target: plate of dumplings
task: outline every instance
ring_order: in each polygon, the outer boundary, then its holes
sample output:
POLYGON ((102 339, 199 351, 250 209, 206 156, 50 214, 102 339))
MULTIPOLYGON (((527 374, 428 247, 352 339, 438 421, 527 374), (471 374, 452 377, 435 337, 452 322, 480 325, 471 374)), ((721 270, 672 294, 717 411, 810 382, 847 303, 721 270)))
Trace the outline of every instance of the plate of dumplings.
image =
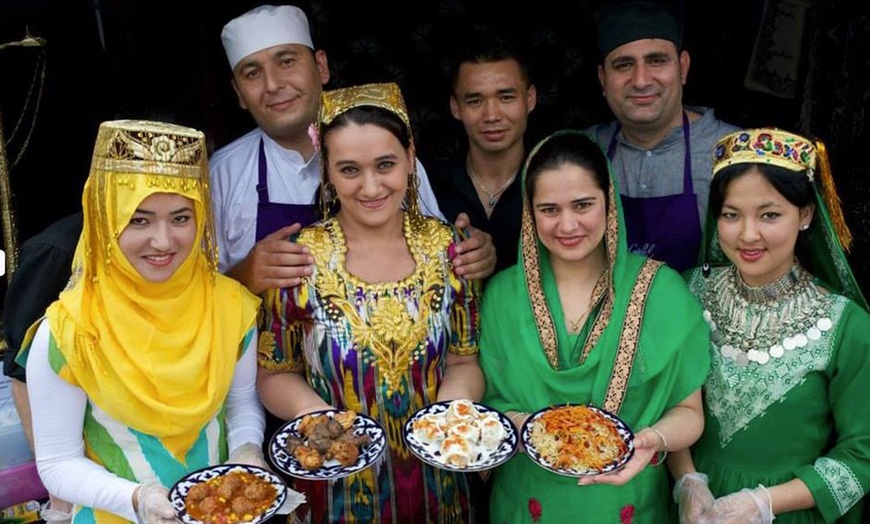
POLYGON ((489 470, 509 460, 517 451, 519 432, 505 415, 487 406, 467 400, 456 400, 435 403, 418 410, 404 425, 404 436, 410 452, 424 462, 435 467, 456 472, 471 472, 489 470))

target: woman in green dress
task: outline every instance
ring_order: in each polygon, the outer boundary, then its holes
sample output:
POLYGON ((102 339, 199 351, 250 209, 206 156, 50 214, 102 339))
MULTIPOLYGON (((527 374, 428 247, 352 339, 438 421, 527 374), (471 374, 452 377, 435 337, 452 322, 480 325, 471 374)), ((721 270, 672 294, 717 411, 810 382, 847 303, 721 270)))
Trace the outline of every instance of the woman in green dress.
POLYGON ((591 404, 616 414, 635 430, 635 455, 621 471, 578 480, 548 472, 520 453, 494 472, 491 506, 492 523, 550 522, 618 523, 667 522, 670 513, 668 477, 664 467, 648 467, 663 451, 685 449, 697 439, 703 428, 700 389, 709 368, 709 337, 700 306, 677 273, 657 262, 628 252, 618 195, 603 151, 583 133, 564 130, 544 140, 532 151, 523 173, 525 190, 519 263, 495 276, 485 291, 481 314, 480 362, 487 382, 484 402, 505 413, 520 427, 532 411, 565 403, 591 404))
POLYGON ((774 129, 754 129, 737 132, 722 138, 714 151, 714 174, 702 260, 708 262, 690 275, 690 287, 702 301, 711 331, 712 369, 704 388, 706 424, 702 439, 690 450, 670 456, 669 465, 678 481, 675 491, 683 523, 770 523, 774 517, 781 523, 861 522, 860 502, 870 485, 870 404, 866 399, 870 373, 870 319, 866 304, 842 253, 849 241, 823 148, 800 136, 774 129))

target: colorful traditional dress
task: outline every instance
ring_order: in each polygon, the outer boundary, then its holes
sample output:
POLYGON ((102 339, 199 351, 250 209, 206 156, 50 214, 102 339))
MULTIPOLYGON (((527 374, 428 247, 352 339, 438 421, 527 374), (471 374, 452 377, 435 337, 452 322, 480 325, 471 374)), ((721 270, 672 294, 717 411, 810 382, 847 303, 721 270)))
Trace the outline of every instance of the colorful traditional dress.
POLYGON ((444 374, 447 351, 464 356, 477 353, 477 301, 471 284, 453 274, 448 255, 450 246, 461 239, 453 228, 439 221, 408 212, 404 217, 404 234, 417 269, 402 281, 372 284, 353 275, 346 269, 346 242, 337 218, 328 219, 301 231, 296 242, 309 247, 315 261, 312 275, 296 288, 269 291, 264 298, 264 317, 261 321, 260 365, 271 370, 291 370, 304 364, 308 384, 328 403, 337 408, 353 410, 374 417, 386 430, 389 448, 380 464, 352 476, 334 481, 298 482, 296 487, 307 494, 311 522, 408 522, 457 523, 470 521, 467 485, 465 477, 425 465, 409 453, 402 436, 402 427, 415 411, 433 402, 444 374))
POLYGON ((48 307, 45 319, 29 332, 21 359, 26 359, 37 461, 41 477, 51 493, 74 504, 74 524, 109 523, 138 520, 133 508, 133 493, 141 484, 156 483, 168 488, 189 472, 225 461, 231 451, 243 443, 262 444, 264 418, 256 394, 255 324, 259 300, 235 280, 216 273, 217 260, 208 190, 204 135, 197 130, 153 122, 115 121, 101 124, 83 197, 84 226, 73 263, 73 285, 48 307), (139 225, 131 220, 145 199, 159 192, 183 196, 192 202, 196 231, 189 254, 164 281, 147 280, 133 265, 118 242, 123 230, 139 225))
MULTIPOLYGON (((481 366, 487 379, 484 402, 501 411, 531 412, 562 403, 589 403, 613 411, 636 430, 656 423, 664 413, 700 388, 709 366, 708 335, 697 300, 692 297, 678 274, 659 263, 628 253, 616 189, 611 178, 604 243, 609 261, 603 278, 592 294, 597 305, 579 335, 570 335, 563 320, 562 307, 547 251, 537 239, 528 201, 524 205, 519 264, 495 276, 487 286, 481 311, 481 366)), ((648 467, 622 487, 600 485, 578 487, 576 479, 560 476, 542 469, 521 453, 495 471, 491 507, 492 523, 660 523, 670 520, 668 474, 664 467, 648 467)))
MULTIPOLYGON (((870 487, 870 403, 866 397, 870 380, 870 316, 864 299, 845 258, 825 195, 815 185, 815 214, 809 228, 801 232, 795 249, 799 260, 781 279, 762 287, 747 287, 720 247, 717 234, 717 217, 708 216, 701 258, 708 264, 688 275, 691 289, 702 301, 711 330, 711 372, 704 387, 706 426, 702 437, 691 450, 697 471, 708 474, 710 491, 717 497, 760 485, 768 487, 799 478, 809 488, 817 508, 777 514, 775 523, 862 522, 861 500, 870 487)), ((799 166, 815 167, 815 150, 799 148, 795 141, 775 140, 771 136, 784 134, 761 131, 761 135, 746 131, 724 138, 715 154, 724 162, 771 162, 794 171, 799 166)), ((830 174, 815 172, 818 182, 830 174)), ((808 176, 805 169, 793 176, 808 176)))

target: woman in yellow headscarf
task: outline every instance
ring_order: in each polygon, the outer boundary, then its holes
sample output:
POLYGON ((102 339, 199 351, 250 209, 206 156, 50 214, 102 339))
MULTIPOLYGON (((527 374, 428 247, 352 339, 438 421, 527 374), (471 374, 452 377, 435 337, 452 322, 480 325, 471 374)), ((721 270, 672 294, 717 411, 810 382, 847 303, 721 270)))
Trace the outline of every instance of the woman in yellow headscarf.
POLYGON ((263 415, 256 396, 255 318, 259 300, 238 283, 217 273, 203 133, 192 129, 154 122, 116 121, 101 124, 83 197, 84 226, 73 264, 73 276, 68 289, 47 309, 46 318, 32 327, 19 360, 26 359, 37 463, 41 479, 50 493, 74 503, 73 522, 175 521, 166 488, 191 471, 228 460, 264 466, 260 447, 263 436, 263 415))

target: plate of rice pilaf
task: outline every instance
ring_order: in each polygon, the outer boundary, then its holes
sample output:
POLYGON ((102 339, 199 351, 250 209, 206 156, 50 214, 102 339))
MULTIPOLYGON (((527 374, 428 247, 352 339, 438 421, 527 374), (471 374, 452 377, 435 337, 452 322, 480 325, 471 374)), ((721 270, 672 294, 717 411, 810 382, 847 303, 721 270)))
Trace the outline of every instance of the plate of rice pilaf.
POLYGON ((623 467, 634 454, 634 435, 628 425, 610 412, 588 405, 574 405, 570 404, 545 408, 534 413, 528 418, 522 428, 521 439, 530 459, 546 470, 563 476, 576 477, 590 476, 615 471, 623 467))

